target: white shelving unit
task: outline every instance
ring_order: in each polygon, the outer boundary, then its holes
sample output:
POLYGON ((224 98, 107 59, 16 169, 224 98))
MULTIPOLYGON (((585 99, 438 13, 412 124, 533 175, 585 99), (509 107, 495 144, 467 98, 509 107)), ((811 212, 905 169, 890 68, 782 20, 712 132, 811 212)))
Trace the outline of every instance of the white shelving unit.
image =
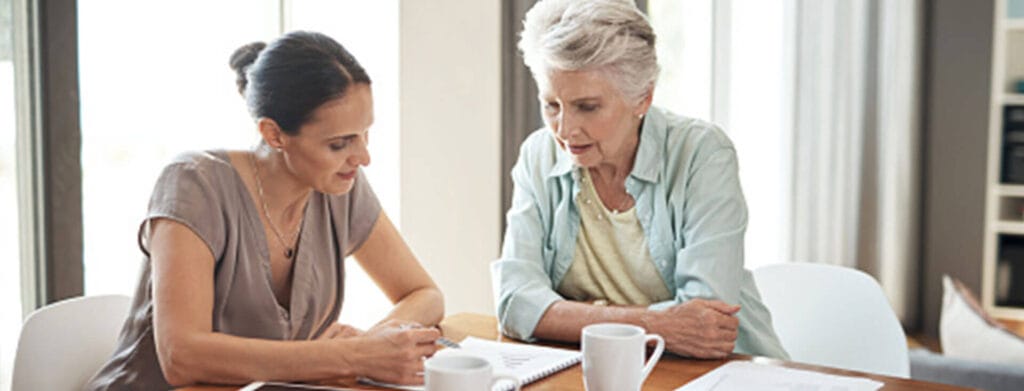
MULTIPOLYGON (((1009 106, 1024 106, 1024 94, 1016 90, 1016 83, 1024 79, 1024 18, 1014 19, 1007 18, 1007 0, 996 0, 994 19, 990 116, 988 154, 986 208, 982 289, 982 301, 987 310, 997 318, 1024 320, 1024 305, 1010 305, 1005 301, 1011 279, 1009 274, 1011 262, 1002 250, 1006 242, 1013 242, 1017 245, 1024 246, 1024 184, 1002 183, 1003 169, 1004 109, 1009 106)), ((1024 267, 1024 258, 1016 261, 1017 268, 1024 267)))
POLYGON ((1018 93, 1007 93, 1003 95, 1003 103, 1010 105, 1024 105, 1024 94, 1018 93))

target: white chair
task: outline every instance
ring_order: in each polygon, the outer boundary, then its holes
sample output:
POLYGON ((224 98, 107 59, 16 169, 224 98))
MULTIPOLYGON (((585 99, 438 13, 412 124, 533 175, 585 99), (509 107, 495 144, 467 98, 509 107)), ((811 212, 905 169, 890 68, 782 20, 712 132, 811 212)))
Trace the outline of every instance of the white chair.
POLYGON ((12 380, 12 391, 33 390, 79 390, 109 358, 115 347, 115 343, 130 306, 131 298, 123 295, 103 295, 69 299, 43 307, 30 314, 22 328, 15 357, 12 380))
POLYGON ((910 376, 907 341, 901 325, 879 285, 870 275, 854 269, 830 265, 799 263, 787 263, 764 266, 753 271, 753 275, 765 305, 770 311, 775 331, 793 361, 906 378, 910 376))

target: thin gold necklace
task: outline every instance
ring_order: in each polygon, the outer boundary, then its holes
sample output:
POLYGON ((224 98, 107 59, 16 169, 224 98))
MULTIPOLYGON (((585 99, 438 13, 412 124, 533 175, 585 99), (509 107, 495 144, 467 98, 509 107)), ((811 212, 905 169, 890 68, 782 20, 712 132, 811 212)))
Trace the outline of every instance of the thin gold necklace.
POLYGON ((291 237, 290 242, 285 242, 283 235, 280 233, 272 219, 266 202, 264 196, 258 165, 255 158, 255 151, 249 154, 249 159, 254 171, 254 175, 257 189, 257 193, 262 205, 264 214, 272 230, 281 244, 285 249, 284 255, 288 259, 292 259, 295 254, 295 246, 298 235, 301 230, 302 222, 304 219, 304 211, 299 223, 291 237))
MULTIPOLYGON (((632 197, 627 191, 624 198, 618 204, 618 208, 609 208, 613 214, 617 214, 625 210, 629 203, 632 197)), ((587 170, 587 177, 591 177, 591 187, 592 187, 596 197, 598 198, 598 202, 602 202, 600 196, 600 194, 597 189, 597 185, 594 179, 594 175, 590 172, 588 168, 584 168, 584 170, 587 170)), ((602 181, 603 183, 603 176, 602 181)))
MULTIPOLYGON (((625 211, 627 206, 630 204, 630 200, 633 200, 633 196, 631 196, 630 192, 625 190, 625 187, 622 191, 626 193, 626 197, 619 203, 617 208, 610 208, 612 213, 617 214, 625 211)), ((590 177, 594 187, 594 192, 597 193, 598 199, 599 201, 601 198, 601 193, 597 189, 597 184, 594 180, 594 174, 591 172, 590 177)), ((601 180, 602 183, 609 183, 604 181, 604 177, 602 175, 601 180)))

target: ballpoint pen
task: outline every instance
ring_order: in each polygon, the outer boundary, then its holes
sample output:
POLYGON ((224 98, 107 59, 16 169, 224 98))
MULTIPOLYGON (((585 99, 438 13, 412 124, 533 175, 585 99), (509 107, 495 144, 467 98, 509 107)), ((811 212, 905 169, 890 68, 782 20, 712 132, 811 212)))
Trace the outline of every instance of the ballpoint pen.
MULTIPOLYGON (((448 348, 462 348, 459 344, 451 340, 444 337, 439 337, 434 343, 444 346, 448 348)), ((399 328, 404 330, 407 329, 413 329, 423 327, 415 324, 402 324, 399 328)))

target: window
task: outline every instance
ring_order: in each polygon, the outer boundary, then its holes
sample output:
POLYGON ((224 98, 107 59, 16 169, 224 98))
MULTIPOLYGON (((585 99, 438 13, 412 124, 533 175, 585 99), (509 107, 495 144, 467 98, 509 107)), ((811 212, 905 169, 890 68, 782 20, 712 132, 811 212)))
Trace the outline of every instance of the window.
POLYGON ((749 220, 745 243, 746 265, 749 269, 784 260, 785 224, 788 176, 786 172, 789 140, 784 105, 788 92, 784 90, 784 65, 785 59, 784 0, 649 0, 649 14, 658 37, 658 53, 662 71, 655 93, 655 104, 684 115, 713 121, 722 125, 734 143, 738 155, 741 181, 749 210, 749 220))
POLYGON ((82 138, 83 252, 86 295, 111 293, 132 294, 137 281, 142 255, 136 244, 137 229, 146 212, 149 197, 160 170, 172 158, 183 151, 216 148, 248 148, 256 143, 257 136, 234 83, 235 77, 227 64, 233 50, 247 42, 272 38, 277 35, 277 3, 272 1, 255 2, 243 0, 209 2, 205 1, 143 2, 120 0, 79 3, 78 7, 82 138))
POLYGON ((19 249, 19 226, 15 147, 16 121, 15 112, 15 84, 13 58, 13 9, 11 0, 0 0, 0 312, 0 373, 0 389, 10 389, 13 360, 22 318, 19 249))
MULTIPOLYGON (((397 95, 398 19, 397 1, 306 1, 260 0, 145 2, 120 0, 79 3, 79 39, 82 133, 83 210, 85 294, 90 295, 109 293, 133 294, 143 256, 136 245, 136 231, 145 214, 149 197, 160 170, 172 158, 183 151, 209 149, 250 149, 260 138, 236 89, 228 60, 231 53, 246 42, 272 40, 284 30, 303 29, 320 31, 335 38, 356 55, 374 79, 376 123, 371 132, 373 165, 366 171, 391 220, 398 221, 397 95)), ((387 312, 388 302, 371 281, 350 261, 345 310, 346 321, 363 327, 387 312)))

